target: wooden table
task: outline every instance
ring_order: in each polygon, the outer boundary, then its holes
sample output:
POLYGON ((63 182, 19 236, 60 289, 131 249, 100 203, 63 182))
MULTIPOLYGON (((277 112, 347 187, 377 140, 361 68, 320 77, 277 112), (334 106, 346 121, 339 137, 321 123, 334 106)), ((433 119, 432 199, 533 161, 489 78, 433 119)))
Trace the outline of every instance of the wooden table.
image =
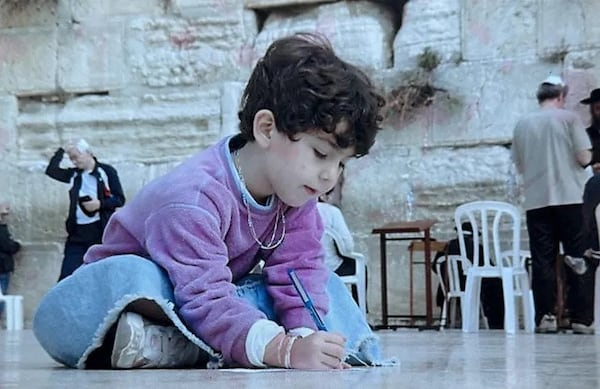
POLYGON ((434 220, 422 220, 395 222, 373 229, 371 233, 380 235, 380 252, 381 284, 382 324, 376 328, 392 328, 401 327, 401 325, 389 325, 388 318, 407 318, 407 315, 401 315, 389 314, 388 310, 387 267, 387 241, 422 240, 424 243, 426 306, 425 325, 422 329, 433 328, 432 298, 431 283, 431 242, 430 229, 437 222, 434 220))

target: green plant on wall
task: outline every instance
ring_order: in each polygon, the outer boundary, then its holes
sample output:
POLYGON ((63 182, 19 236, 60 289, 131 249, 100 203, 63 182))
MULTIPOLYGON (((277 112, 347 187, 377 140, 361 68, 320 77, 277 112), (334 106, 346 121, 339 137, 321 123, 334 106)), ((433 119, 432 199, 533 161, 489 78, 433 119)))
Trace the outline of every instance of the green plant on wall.
POLYGON ((384 113, 387 118, 392 118, 399 123, 412 119, 418 110, 431 104, 437 92, 447 92, 446 90, 433 86, 432 79, 432 73, 442 61, 438 53, 430 47, 426 47, 421 54, 417 55, 417 69, 402 74, 400 84, 387 94, 386 105, 384 113))
POLYGON ((437 52, 428 46, 424 49, 422 53, 417 56, 417 63, 418 67, 428 72, 432 72, 441 62, 441 59, 437 52))

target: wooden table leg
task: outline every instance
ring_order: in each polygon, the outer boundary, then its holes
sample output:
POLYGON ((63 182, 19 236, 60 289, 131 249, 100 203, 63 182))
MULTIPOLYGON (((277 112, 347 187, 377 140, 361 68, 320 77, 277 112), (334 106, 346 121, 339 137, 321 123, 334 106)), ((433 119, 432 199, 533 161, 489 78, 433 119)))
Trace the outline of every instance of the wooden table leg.
POLYGON ((424 245, 425 269, 425 276, 426 298, 426 324, 428 327, 432 326, 433 319, 432 306, 431 276, 431 249, 430 230, 426 229, 424 232, 425 237, 424 241, 424 245))
POLYGON ((387 264, 386 241, 386 237, 383 232, 380 236, 380 249, 381 259, 380 263, 381 269, 381 290, 382 312, 382 326, 387 328, 388 324, 388 313, 387 290, 387 264))

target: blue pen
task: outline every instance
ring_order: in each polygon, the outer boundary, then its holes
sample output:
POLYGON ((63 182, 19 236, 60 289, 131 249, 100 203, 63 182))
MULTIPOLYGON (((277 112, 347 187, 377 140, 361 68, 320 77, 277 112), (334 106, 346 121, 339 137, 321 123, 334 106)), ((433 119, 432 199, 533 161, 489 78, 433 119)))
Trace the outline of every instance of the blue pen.
POLYGON ((288 269, 288 274, 293 284, 305 307, 310 313, 318 329, 324 331, 328 331, 323 321, 314 306, 309 294, 308 294, 298 276, 293 269, 288 269))

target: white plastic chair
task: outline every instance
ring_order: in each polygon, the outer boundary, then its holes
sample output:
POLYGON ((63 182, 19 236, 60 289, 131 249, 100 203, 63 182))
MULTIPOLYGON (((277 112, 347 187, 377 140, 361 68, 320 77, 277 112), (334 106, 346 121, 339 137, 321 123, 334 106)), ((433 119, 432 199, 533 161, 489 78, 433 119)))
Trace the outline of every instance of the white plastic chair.
POLYGON ((596 270, 595 275, 595 279, 594 302, 594 325, 595 331, 594 331, 596 335, 600 335, 600 266, 596 270))
POLYGON ((520 242, 521 222, 521 216, 519 210, 511 204, 497 201, 476 201, 459 206, 455 211, 455 222, 459 238, 461 256, 466 257, 466 249, 465 238, 462 228, 462 222, 469 221, 473 227, 473 231, 480 231, 481 236, 475 232, 472 236, 473 243, 475 248, 479 246, 480 240, 483 247, 483 258, 479 258, 479 249, 472 250, 474 256, 472 265, 467 271, 467 280, 465 289, 464 304, 462 304, 462 326, 463 332, 476 332, 479 328, 480 292, 482 278, 500 278, 502 282, 504 302, 504 327, 506 333, 512 334, 516 332, 518 316, 514 298, 521 297, 524 320, 524 328, 526 332, 533 332, 535 327, 533 298, 528 275, 522 261, 507 260, 507 258, 521 258, 520 242), (510 234, 503 243, 500 235, 504 229, 510 234), (503 246, 509 248, 503 251, 503 246))
MULTIPOLYGON (((471 267, 471 263, 468 259, 464 258, 459 255, 447 255, 437 259, 436 266, 436 272, 438 279, 444 298, 440 323, 442 329, 446 327, 448 312, 449 310, 452 323, 456 323, 456 306, 459 301, 462 308, 463 302, 462 300, 465 294, 461 287, 460 276, 462 267, 462 273, 465 273, 471 267), (442 266, 445 266, 446 270, 447 280, 443 276, 442 266), (461 268, 458 267, 460 263, 461 268)), ((483 308, 480 303, 480 314, 483 320, 483 327, 487 329, 489 328, 487 320, 483 311, 483 308)))
POLYGON ((359 253, 353 252, 354 253, 345 254, 344 256, 351 259, 355 261, 355 274, 353 275, 342 276, 340 277, 343 282, 348 285, 355 285, 357 290, 358 304, 362 312, 366 317, 366 269, 366 265, 365 260, 363 255, 359 253))
MULTIPOLYGON (((532 289, 527 285, 523 285, 522 277, 515 277, 515 298, 523 298, 523 292, 529 293, 530 297, 526 299, 524 299, 523 304, 532 304, 529 308, 531 312, 535 312, 533 293, 532 289)), ((520 250, 519 255, 518 262, 519 266, 523 267, 528 273, 527 280, 530 286, 531 284, 531 272, 527 270, 527 260, 531 258, 531 254, 529 250, 520 250)), ((513 266, 513 253, 510 251, 505 251, 501 253, 505 266, 513 266)), ((523 314, 527 313, 524 309, 523 314)))
POLYGON ((340 266, 333 263, 329 264, 327 259, 330 256, 338 258, 353 260, 354 264, 354 270, 351 275, 339 276, 346 285, 355 285, 357 291, 358 305, 365 316, 366 314, 366 266, 365 257, 361 254, 354 251, 354 241, 351 233, 339 208, 330 204, 319 202, 317 208, 320 214, 324 224, 324 229, 323 236, 321 240, 326 256, 326 263, 333 271, 335 266, 340 266))
POLYGON ((340 257, 349 259, 354 261, 354 272, 352 275, 340 276, 340 279, 347 285, 355 285, 357 290, 358 304, 364 315, 366 315, 366 266, 365 257, 361 254, 357 252, 351 252, 346 250, 346 245, 342 243, 344 241, 337 235, 336 231, 329 229, 324 230, 324 235, 329 236, 334 243, 335 243, 336 249, 340 257))
POLYGON ((22 330, 24 322, 23 315, 23 308, 22 304, 23 296, 19 295, 4 295, 0 289, 0 302, 4 302, 4 312, 6 319, 6 330, 22 330))

